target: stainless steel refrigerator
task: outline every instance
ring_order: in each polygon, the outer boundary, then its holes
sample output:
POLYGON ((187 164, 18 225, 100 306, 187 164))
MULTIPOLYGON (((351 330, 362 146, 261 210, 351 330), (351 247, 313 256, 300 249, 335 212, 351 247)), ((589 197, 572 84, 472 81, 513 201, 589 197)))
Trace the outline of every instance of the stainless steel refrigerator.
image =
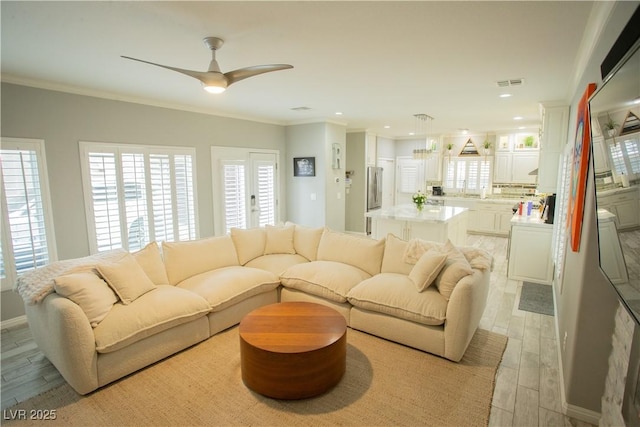
MULTIPOLYGON (((382 178, 383 168, 379 167, 367 167, 367 203, 366 208, 367 212, 381 208, 382 202, 382 178)), ((367 217, 366 220, 366 231, 367 235, 371 235, 371 218, 367 217)))

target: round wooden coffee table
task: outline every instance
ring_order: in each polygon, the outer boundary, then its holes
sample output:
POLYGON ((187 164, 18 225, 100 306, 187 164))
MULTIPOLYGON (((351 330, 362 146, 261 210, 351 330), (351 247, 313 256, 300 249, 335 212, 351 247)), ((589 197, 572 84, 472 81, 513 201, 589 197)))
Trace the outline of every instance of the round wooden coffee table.
POLYGON ((242 379, 246 386, 254 391, 269 397, 280 399, 301 399, 319 395, 337 384, 343 376, 346 366, 346 321, 340 313, 324 305, 306 302, 285 302, 269 305, 256 309, 244 317, 239 325, 242 379))

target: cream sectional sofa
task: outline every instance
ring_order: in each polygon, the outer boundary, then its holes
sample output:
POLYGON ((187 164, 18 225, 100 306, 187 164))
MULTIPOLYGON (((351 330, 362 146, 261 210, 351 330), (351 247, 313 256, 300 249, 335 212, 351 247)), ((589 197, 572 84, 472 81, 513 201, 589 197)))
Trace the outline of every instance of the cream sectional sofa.
POLYGON ((488 253, 477 249, 417 240, 406 242, 392 235, 380 241, 321 228, 310 228, 288 223, 283 226, 245 230, 233 229, 229 235, 186 242, 163 242, 161 248, 155 242, 133 254, 120 250, 73 260, 61 261, 22 276, 16 287, 25 301, 28 321, 36 342, 45 355, 78 393, 85 394, 201 341, 238 323, 249 312, 258 307, 280 301, 313 301, 333 307, 343 315, 351 327, 456 361, 462 357, 477 327, 486 303, 492 258, 488 253))

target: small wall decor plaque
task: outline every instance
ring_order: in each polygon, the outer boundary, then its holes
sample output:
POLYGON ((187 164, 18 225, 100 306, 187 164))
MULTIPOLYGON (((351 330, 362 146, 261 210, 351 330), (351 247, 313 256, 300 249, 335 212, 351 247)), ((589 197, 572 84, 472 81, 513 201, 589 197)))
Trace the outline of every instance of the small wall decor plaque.
POLYGON ((294 177, 310 177, 315 176, 315 157, 299 157, 294 159, 294 177))

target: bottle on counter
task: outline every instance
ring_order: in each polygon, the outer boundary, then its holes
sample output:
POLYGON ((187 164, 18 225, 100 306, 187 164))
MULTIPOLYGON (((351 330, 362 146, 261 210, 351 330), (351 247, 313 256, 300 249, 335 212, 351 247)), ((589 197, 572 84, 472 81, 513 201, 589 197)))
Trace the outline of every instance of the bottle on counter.
POLYGON ((531 216, 533 205, 533 201, 528 201, 527 204, 527 216, 531 216))
POLYGON ((521 201, 518 206, 518 215, 522 216, 523 212, 523 206, 524 202, 522 201, 521 201))

